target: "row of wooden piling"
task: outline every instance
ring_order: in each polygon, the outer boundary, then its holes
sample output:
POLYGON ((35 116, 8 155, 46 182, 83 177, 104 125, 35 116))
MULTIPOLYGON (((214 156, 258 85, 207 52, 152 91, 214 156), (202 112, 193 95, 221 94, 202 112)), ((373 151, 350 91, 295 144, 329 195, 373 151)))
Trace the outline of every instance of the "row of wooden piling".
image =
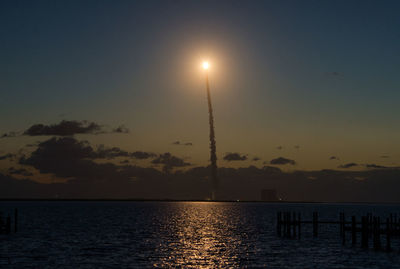
POLYGON ((352 245, 357 245, 357 233, 360 232, 361 234, 361 247, 367 249, 369 248, 369 240, 372 236, 373 250, 384 250, 388 252, 392 250, 391 242, 393 237, 400 237, 400 223, 397 217, 393 217, 393 214, 386 218, 386 222, 381 222, 380 217, 373 216, 370 214, 361 217, 361 222, 357 222, 355 216, 352 216, 351 221, 351 226, 347 227, 344 219, 344 215, 345 214, 341 213, 341 219, 343 223, 341 231, 342 241, 344 245, 346 242, 346 231, 351 231, 351 239, 352 245), (381 235, 386 236, 386 245, 383 249, 381 242, 381 235))
MULTIPOLYGON (((3 215, 0 211, 0 234, 10 234, 12 231, 12 227, 11 214, 7 214, 7 216, 3 218, 3 215)), ((14 212, 14 232, 16 233, 18 230, 18 209, 15 209, 14 212)))
POLYGON ((319 221, 319 212, 313 212, 312 219, 311 221, 301 220, 301 214, 294 212, 277 212, 277 233, 279 237, 296 238, 300 238, 302 224, 312 224, 313 237, 318 237, 318 227, 322 224, 332 224, 339 225, 340 235, 342 239, 342 244, 346 245, 346 232, 350 232, 352 245, 355 246, 357 243, 357 234, 360 233, 361 241, 361 247, 365 249, 369 249, 369 239, 372 238, 373 246, 373 250, 381 250, 392 251, 392 237, 400 237, 400 217, 398 220, 396 215, 391 214, 387 219, 386 217, 386 222, 381 222, 380 217, 373 216, 370 214, 361 217, 361 222, 357 222, 356 216, 352 216, 350 221, 346 221, 344 213, 340 213, 339 221, 319 221), (386 236, 386 246, 383 248, 381 244, 381 235, 386 236))

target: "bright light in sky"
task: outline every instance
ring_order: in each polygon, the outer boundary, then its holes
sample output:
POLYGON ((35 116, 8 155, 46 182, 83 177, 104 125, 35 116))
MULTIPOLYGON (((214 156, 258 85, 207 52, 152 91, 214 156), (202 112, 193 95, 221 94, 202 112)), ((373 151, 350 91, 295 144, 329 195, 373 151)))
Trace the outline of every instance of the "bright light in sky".
POLYGON ((207 62, 203 62, 202 67, 203 65, 203 69, 207 70, 209 67, 209 63, 207 62))

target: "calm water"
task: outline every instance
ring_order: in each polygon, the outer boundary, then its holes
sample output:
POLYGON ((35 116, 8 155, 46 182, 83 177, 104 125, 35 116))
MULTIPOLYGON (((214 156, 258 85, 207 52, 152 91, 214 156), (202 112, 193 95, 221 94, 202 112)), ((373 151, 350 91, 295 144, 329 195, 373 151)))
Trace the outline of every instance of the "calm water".
POLYGON ((301 211, 303 219, 311 219, 312 211, 319 210, 321 219, 338 219, 339 211, 344 211, 348 217, 352 214, 361 215, 369 212, 383 216, 391 212, 400 214, 400 207, 387 205, 300 204, 235 203, 192 202, 0 202, 0 211, 7 212, 18 206, 20 214, 20 232, 9 236, 0 235, 0 268, 135 268, 158 267, 205 268, 237 267, 296 268, 400 268, 400 239, 393 239, 393 253, 367 251, 349 245, 342 247, 337 226, 320 226, 320 236, 316 239, 312 237, 311 225, 303 226, 302 239, 284 239, 276 237, 275 217, 277 211, 290 210, 301 211))

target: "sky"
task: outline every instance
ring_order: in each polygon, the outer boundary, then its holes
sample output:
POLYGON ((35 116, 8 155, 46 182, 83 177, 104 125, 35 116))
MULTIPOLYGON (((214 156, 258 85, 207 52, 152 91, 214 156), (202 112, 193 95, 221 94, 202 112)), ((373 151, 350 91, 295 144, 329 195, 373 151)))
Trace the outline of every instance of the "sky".
MULTIPOLYGON (((98 123, 101 127, 94 136, 92 131, 74 136, 79 140, 87 140, 93 146, 117 147, 128 152, 142 151, 158 154, 168 153, 190 164, 182 168, 209 165, 208 121, 204 74, 200 64, 207 59, 211 65, 209 74, 215 121, 218 163, 222 167, 275 166, 287 172, 329 169, 365 170, 367 164, 394 167, 400 166, 399 88, 400 80, 396 73, 400 66, 400 34, 399 1, 119 1, 0 1, 0 134, 18 133, 15 137, 0 138, 0 154, 28 154, 36 149, 26 144, 43 142, 53 136, 31 136, 23 133, 35 124, 56 125, 64 121, 98 123), (124 126, 130 132, 114 132, 120 126, 124 126)), ((23 165, 4 159, 0 164, 3 174, 12 166, 23 165)))

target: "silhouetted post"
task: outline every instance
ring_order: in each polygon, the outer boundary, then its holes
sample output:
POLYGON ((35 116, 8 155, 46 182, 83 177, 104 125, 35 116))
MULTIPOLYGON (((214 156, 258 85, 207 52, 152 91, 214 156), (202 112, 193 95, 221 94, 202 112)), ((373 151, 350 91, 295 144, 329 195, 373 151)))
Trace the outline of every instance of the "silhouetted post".
POLYGON ((287 232, 289 239, 291 236, 291 225, 290 227, 291 223, 291 216, 290 212, 287 212, 288 217, 288 221, 287 232))
POLYGON ((346 232, 345 234, 346 230, 345 216, 343 212, 343 216, 342 229, 342 244, 345 245, 346 239, 346 232))
POLYGON ((351 230, 352 234, 352 245, 355 245, 356 243, 357 234, 356 231, 356 217, 354 216, 352 216, 351 230))
POLYGON ((378 217, 374 217, 373 222, 373 232, 374 250, 379 250, 380 248, 380 230, 379 221, 378 217))
POLYGON ((6 220, 6 232, 8 235, 11 231, 11 218, 9 213, 6 220))
POLYGON ((16 207, 14 214, 14 230, 15 234, 17 232, 18 218, 18 210, 16 207))
POLYGON ((390 239, 391 241, 390 235, 391 237, 391 228, 390 230, 391 226, 389 220, 391 219, 387 218, 386 223, 386 251, 389 252, 391 251, 391 243, 390 239))
POLYGON ((282 214, 281 212, 277 212, 277 232, 278 236, 281 236, 282 235, 281 231, 282 219, 282 214))
POLYGON ((297 213, 293 212, 293 237, 296 238, 296 224, 297 226, 296 218, 296 214, 297 213))
POLYGON ((316 237, 318 236, 318 212, 313 212, 313 236, 316 237))
POLYGON ((369 229, 368 227, 369 231, 369 235, 372 235, 373 233, 373 218, 371 213, 367 214, 369 215, 368 221, 369 229))
POLYGON ((287 230, 286 228, 287 222, 287 216, 286 212, 283 212, 283 236, 285 237, 288 235, 286 234, 287 230))
POLYGON ((1 235, 4 224, 2 212, 0 212, 0 233, 1 235))
POLYGON ((363 216, 362 219, 361 240, 361 244, 362 248, 368 249, 368 235, 369 237, 368 230, 368 218, 367 216, 363 216))
POLYGON ((298 236, 299 240, 301 236, 301 215, 302 214, 298 213, 298 236))
POLYGON ((339 223, 340 227, 340 236, 343 236, 344 228, 344 214, 342 211, 340 214, 339 221, 340 225, 339 223))

